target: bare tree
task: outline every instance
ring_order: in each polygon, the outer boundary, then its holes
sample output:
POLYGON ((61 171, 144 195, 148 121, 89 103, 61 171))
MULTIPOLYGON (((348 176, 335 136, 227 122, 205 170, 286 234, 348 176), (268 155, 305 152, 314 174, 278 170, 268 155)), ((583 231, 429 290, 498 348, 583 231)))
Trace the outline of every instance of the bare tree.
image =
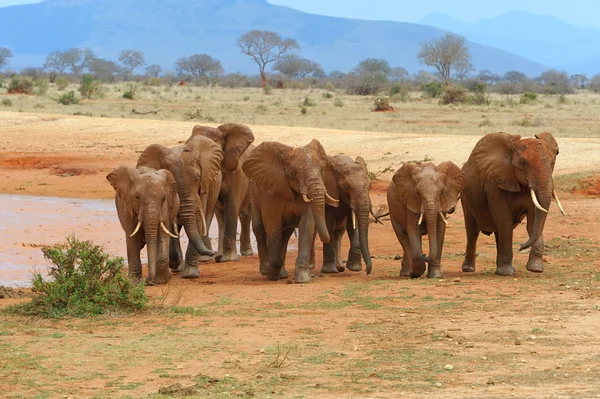
POLYGON ((574 74, 570 76, 570 78, 574 83, 576 87, 581 88, 585 88, 585 83, 589 80, 586 74, 574 74))
POLYGON ((265 70, 267 65, 278 60, 289 51, 295 49, 299 49, 299 46, 294 39, 283 39, 277 32, 253 30, 244 34, 237 39, 237 44, 241 52, 249 56, 256 62, 259 67, 263 89, 267 84, 266 74, 265 70))
POLYGON ((393 67, 395 68, 391 68, 389 75, 390 80, 394 82, 400 82, 404 80, 408 77, 408 72, 405 68, 401 67, 393 67))
POLYGON ((217 76, 223 72, 223 69, 219 60, 207 54, 195 54, 188 57, 181 57, 175 63, 177 72, 180 74, 186 74, 198 77, 207 77, 209 78, 217 76))
POLYGON ((157 77, 162 71, 161 65, 153 64, 151 65, 147 66, 145 70, 147 75, 151 77, 157 77))
POLYGON ((600 74, 596 74, 590 79, 588 87, 589 86, 595 93, 600 92, 600 74))
POLYGON ((55 51, 48 54, 44 66, 45 69, 53 70, 59 73, 63 74, 69 66, 69 64, 66 59, 64 52, 59 51, 55 51))
POLYGON ((12 57, 13 57, 13 55, 12 51, 8 48, 4 47, 0 47, 0 69, 1 69, 8 63, 8 59, 12 57))
POLYGON ((463 78, 469 72, 473 69, 470 62, 471 58, 468 48, 465 43, 465 38, 455 34, 448 33, 437 39, 433 39, 427 42, 422 43, 417 58, 425 65, 435 67, 443 79, 445 84, 449 85, 455 77, 463 78))
POLYGON ((129 49, 129 50, 122 50, 119 56, 119 61, 126 66, 129 70, 129 74, 132 75, 135 68, 136 68, 145 64, 145 58, 143 52, 136 50, 129 49))
POLYGON ((282 56, 273 66, 273 70, 277 71, 291 79, 299 78, 303 80, 307 75, 316 73, 320 68, 319 64, 308 59, 300 57, 296 55, 291 54, 282 56))
POLYGON ((88 67, 90 63, 95 57, 94 53, 88 48, 73 48, 66 50, 63 54, 66 63, 67 63, 73 74, 78 75, 82 73, 84 69, 88 67))

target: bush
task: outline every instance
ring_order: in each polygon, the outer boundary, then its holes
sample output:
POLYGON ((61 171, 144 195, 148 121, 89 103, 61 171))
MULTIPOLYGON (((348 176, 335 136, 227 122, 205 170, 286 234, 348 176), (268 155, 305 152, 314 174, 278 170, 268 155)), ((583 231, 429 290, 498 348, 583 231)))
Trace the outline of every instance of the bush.
POLYGON ((12 100, 8 98, 4 98, 2 101, 2 104, 7 107, 9 107, 13 105, 12 100))
POLYGON ((442 94, 443 90, 441 83, 436 81, 431 81, 433 82, 423 83, 421 86, 421 90, 423 94, 424 97, 431 98, 438 98, 442 94))
POLYGON ((376 95, 384 89, 388 82, 386 77, 381 74, 370 74, 350 74, 346 76, 345 80, 347 87, 347 91, 349 94, 362 95, 376 95))
POLYGON ((80 84, 79 91, 83 98, 91 98, 94 96, 100 96, 100 86, 93 76, 88 74, 84 74, 81 79, 80 84))
POLYGON ((57 87, 57 89, 61 91, 65 89, 66 89, 69 84, 69 82, 67 78, 63 77, 59 77, 55 79, 55 83, 57 87))
POLYGON ((0 88, 3 88, 4 86, 4 79, 0 77, 0 88))
POLYGON ((301 109, 301 113, 302 115, 306 115, 308 111, 306 107, 304 106, 302 106, 301 109))
POLYGON ((34 85, 33 78, 26 76, 18 77, 20 76, 13 76, 10 83, 8 87, 8 93, 13 94, 33 94, 34 85))
POLYGON ((153 77, 145 81, 145 85, 150 86, 160 86, 162 85, 162 81, 161 78, 157 77, 153 77))
POLYGON ((323 98, 328 99, 330 99, 334 97, 335 96, 331 93, 329 92, 325 92, 322 94, 323 98))
POLYGON ((564 94, 560 94, 558 97, 557 102, 560 104, 566 104, 568 103, 568 99, 567 98, 564 94))
POLYGON ((381 112, 386 111, 393 111, 394 109, 389 103, 389 98, 385 97, 377 97, 376 99, 375 97, 373 111, 377 111, 381 112))
POLYGON ((473 94, 469 97, 468 102, 473 105, 489 105, 489 99, 486 95, 486 89, 487 85, 483 83, 477 83, 472 88, 473 94))
POLYGON ((45 258, 52 264, 49 268, 49 276, 53 279, 45 281, 40 273, 34 273, 32 281, 34 296, 31 302, 8 307, 7 312, 14 314, 57 318, 67 316, 82 317, 103 314, 109 312, 129 312, 145 309, 148 301, 143 284, 133 284, 122 272, 124 261, 121 257, 112 258, 104 252, 102 247, 95 245, 90 241, 81 241, 70 235, 64 244, 46 247, 42 249, 45 258))
POLYGON ((59 103, 63 105, 67 105, 78 104, 79 100, 76 96, 74 91, 70 91, 67 93, 65 93, 59 96, 56 100, 59 103))
POLYGON ((134 100, 136 95, 136 89, 134 85, 132 84, 128 84, 126 89, 123 94, 123 98, 126 99, 134 100))
POLYGON ((537 94, 532 92, 526 92, 522 94, 520 98, 520 103, 522 104, 526 104, 535 102, 537 99, 537 94))
POLYGON ((467 95, 466 91, 463 87, 459 86, 447 86, 441 99, 440 100, 440 104, 445 105, 452 104, 465 103, 467 100, 467 95))
POLYGON ((302 105, 306 107, 310 107, 318 105, 315 103, 317 102, 312 101, 309 97, 305 97, 302 105))
POLYGON ((272 93, 272 87, 270 86, 265 86, 263 89, 265 95, 271 95, 272 93))
POLYGON ((47 92, 49 88, 50 84, 49 80, 47 79, 42 79, 40 78, 35 80, 34 85, 35 83, 35 91, 36 95, 40 96, 44 96, 47 92))
POLYGON ((334 106, 339 107, 343 107, 344 105, 344 103, 342 99, 340 98, 336 98, 333 103, 334 106))

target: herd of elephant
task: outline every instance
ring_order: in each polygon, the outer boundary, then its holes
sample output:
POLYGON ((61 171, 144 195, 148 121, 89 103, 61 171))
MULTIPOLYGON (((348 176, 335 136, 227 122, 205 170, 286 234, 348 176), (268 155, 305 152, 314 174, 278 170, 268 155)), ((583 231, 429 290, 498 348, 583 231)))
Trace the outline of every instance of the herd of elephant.
POLYGON ((406 163, 395 173, 387 191, 388 213, 374 213, 369 195, 371 183, 366 164, 362 157, 328 156, 319 141, 313 140, 305 147, 293 147, 277 142, 265 142, 253 147, 254 135, 246 125, 229 123, 217 127, 195 126, 185 145, 170 148, 157 144, 149 145, 139 157, 136 167, 122 165, 106 176, 116 193, 115 198, 119 220, 126 235, 129 276, 137 281, 142 279, 141 249, 146 245, 148 257, 147 284, 163 284, 168 282, 172 272, 180 272, 183 278, 199 278, 199 262, 214 259, 217 263, 240 260, 236 245, 238 219, 241 225, 240 250, 242 256, 253 255, 250 234, 251 223, 258 250, 260 273, 270 280, 287 279, 285 263, 289 239, 296 232, 298 239, 298 253, 295 264, 295 283, 311 282, 311 269, 315 267, 315 241, 317 234, 323 243, 323 273, 337 273, 345 270, 362 271, 364 261, 366 273, 371 274, 372 266, 368 235, 371 215, 378 222, 387 215, 404 252, 400 276, 421 277, 427 268, 427 277, 441 277, 441 259, 448 214, 453 213, 459 199, 463 207, 467 239, 463 272, 475 272, 476 243, 480 232, 495 235, 497 248, 496 275, 513 275, 513 230, 526 216, 529 238, 519 250, 531 248, 526 269, 535 272, 543 272, 543 230, 550 203, 554 198, 561 213, 565 214, 553 186, 552 174, 559 149, 553 136, 545 131, 529 139, 506 133, 491 133, 479 140, 462 169, 451 163, 406 163), (208 233, 213 217, 217 219, 219 235, 217 251, 213 251, 208 233), (351 243, 346 262, 342 262, 341 243, 346 231, 351 243), (190 240, 184 257, 178 235, 183 227, 190 240), (429 240, 429 255, 423 253, 422 238, 426 234, 429 240))

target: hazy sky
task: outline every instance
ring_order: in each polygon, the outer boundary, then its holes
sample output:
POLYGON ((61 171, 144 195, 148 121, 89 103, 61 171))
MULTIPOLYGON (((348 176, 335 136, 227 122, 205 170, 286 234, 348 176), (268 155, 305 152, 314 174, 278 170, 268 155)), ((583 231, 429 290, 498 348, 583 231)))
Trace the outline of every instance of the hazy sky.
MULTIPOLYGON (((392 20, 410 22, 416 22, 429 13, 435 11, 444 13, 464 21, 474 21, 480 18, 487 18, 497 16, 509 11, 517 10, 526 11, 537 14, 550 14, 576 25, 584 27, 593 27, 600 28, 600 2, 596 0, 512 0, 490 1, 458 0, 425 0, 411 1, 389 0, 268 0, 271 4, 284 5, 304 11, 320 14, 352 18, 392 20)), ((10 5, 40 2, 38 0, 0 0, 0 7, 10 5)))

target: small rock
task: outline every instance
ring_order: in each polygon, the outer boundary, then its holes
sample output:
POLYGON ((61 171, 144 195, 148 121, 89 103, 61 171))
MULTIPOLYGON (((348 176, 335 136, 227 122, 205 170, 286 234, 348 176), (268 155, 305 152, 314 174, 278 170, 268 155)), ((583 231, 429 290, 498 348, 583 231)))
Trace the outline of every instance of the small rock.
POLYGON ((358 346, 354 346, 353 349, 355 351, 359 351, 359 350, 358 346))
POLYGON ((493 380, 489 379, 486 383, 488 385, 495 385, 495 382, 493 380))
POLYGON ((472 373, 474 370, 470 368, 467 368, 466 371, 468 373, 472 373))
POLYGON ((397 254, 394 258, 394 260, 397 260, 395 261, 400 260, 402 259, 402 256, 398 255, 397 254))
POLYGON ((522 345, 522 341, 518 338, 516 338, 514 344, 517 345, 522 345))
POLYGON ((442 383, 438 382, 437 381, 434 385, 437 387, 441 387, 442 385, 442 383))
POLYGON ((451 281, 457 283, 461 282, 461 278, 456 278, 451 281))
POLYGON ((481 360, 487 360, 487 357, 485 356, 481 356, 481 360))
POLYGON ((474 346, 474 344, 469 342, 464 344, 465 348, 473 348, 474 346))
POLYGON ((399 317, 406 317, 406 314, 402 313, 403 314, 399 314, 399 317))
POLYGON ((262 354, 263 353, 265 353, 265 349, 263 348, 261 348, 259 352, 262 354))
POLYGON ((538 338, 534 335, 532 335, 527 338, 530 340, 535 340, 538 338))
POLYGON ((444 366, 444 369, 450 371, 454 369, 454 367, 452 365, 448 364, 444 366))
POLYGON ((444 333, 444 337, 449 338, 453 338, 452 334, 450 332, 446 331, 444 333))

